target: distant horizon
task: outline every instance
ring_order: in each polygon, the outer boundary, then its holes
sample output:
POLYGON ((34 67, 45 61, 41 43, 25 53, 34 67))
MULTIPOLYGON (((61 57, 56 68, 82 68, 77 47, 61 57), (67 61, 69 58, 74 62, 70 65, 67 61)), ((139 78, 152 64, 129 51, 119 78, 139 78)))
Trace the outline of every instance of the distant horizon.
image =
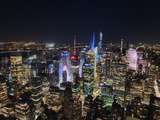
MULTIPOLYGON (((61 40, 33 40, 29 39, 31 40, 27 39, 29 40, 3 40, 5 41, 1 40, 0 39, 0 43, 15 42, 33 42, 44 43, 48 43, 63 44, 73 44, 74 39, 70 40, 65 40, 65 42, 61 40)), ((159 44, 160 40, 133 40, 125 39, 129 41, 129 44, 134 44, 143 43, 146 44, 144 43, 148 44, 147 43, 151 44, 149 43, 153 44, 157 44, 157 41, 159 44)), ((121 38, 124 38, 122 37, 120 38, 115 40, 111 40, 107 39, 108 40, 104 39, 102 40, 103 44, 111 43, 116 44, 120 44, 121 38)), ((75 41, 78 43, 82 43, 89 44, 91 40, 90 38, 89 40, 82 41, 80 40, 75 41)), ((98 43, 99 40, 100 39, 96 39, 98 43)))
MULTIPOLYGON (((23 37, 19 36, 20 37, 15 37, 8 39, 0 39, 0 42, 24 42, 22 41, 27 42, 27 41, 30 42, 47 42, 45 43, 49 42, 66 43, 64 44, 72 42, 74 39, 74 33, 76 32, 71 33, 73 34, 70 34, 63 36, 64 35, 60 35, 61 37, 56 36, 52 37, 46 36, 48 35, 41 37, 44 39, 40 39, 40 37, 36 36, 38 37, 32 37, 34 38, 30 37, 24 36, 23 37), (66 38, 65 40, 65 36, 67 37, 66 38)), ((109 36, 108 36, 103 33, 103 41, 112 43, 113 41, 113 43, 117 42, 116 43, 120 41, 122 37, 123 38, 124 38, 128 40, 132 43, 142 42, 143 43, 153 43, 160 42, 160 37, 158 40, 156 37, 153 39, 149 37, 145 39, 140 37, 132 36, 128 36, 126 35, 122 36, 122 35, 118 37, 113 37, 113 38, 109 36)), ((92 33, 94 32, 90 32, 90 34, 84 35, 85 34, 80 35, 82 34, 77 34, 77 41, 81 43, 83 42, 88 43, 92 38, 92 33)), ((96 32, 96 40, 99 40, 99 32, 96 32)))

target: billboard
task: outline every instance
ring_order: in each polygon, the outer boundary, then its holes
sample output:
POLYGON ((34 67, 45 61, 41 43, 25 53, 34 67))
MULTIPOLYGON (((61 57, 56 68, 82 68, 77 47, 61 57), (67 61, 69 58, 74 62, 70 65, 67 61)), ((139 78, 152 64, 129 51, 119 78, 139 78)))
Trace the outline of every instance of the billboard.
POLYGON ((128 65, 128 69, 133 70, 137 70, 137 63, 138 57, 136 49, 130 48, 127 52, 127 57, 128 65))

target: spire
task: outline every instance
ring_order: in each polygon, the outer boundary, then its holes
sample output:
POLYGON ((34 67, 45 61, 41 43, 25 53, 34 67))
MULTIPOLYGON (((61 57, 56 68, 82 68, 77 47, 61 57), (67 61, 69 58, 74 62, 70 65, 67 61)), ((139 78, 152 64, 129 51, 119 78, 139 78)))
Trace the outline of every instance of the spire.
POLYGON ((102 41, 103 37, 103 33, 101 31, 100 33, 100 41, 102 41))
POLYGON ((99 40, 100 40, 98 44, 98 47, 101 48, 102 48, 102 46, 103 34, 104 33, 100 32, 99 37, 100 37, 99 40))
POLYGON ((122 55, 123 49, 123 43, 124 39, 122 37, 121 40, 120 47, 121 53, 122 55))
POLYGON ((74 34, 74 51, 76 51, 76 34, 74 34))

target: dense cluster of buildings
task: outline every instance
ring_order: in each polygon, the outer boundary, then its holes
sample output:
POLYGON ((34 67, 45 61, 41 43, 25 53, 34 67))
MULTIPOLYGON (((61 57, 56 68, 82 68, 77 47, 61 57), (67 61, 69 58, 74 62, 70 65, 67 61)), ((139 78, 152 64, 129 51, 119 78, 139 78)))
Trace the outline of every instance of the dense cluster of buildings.
POLYGON ((99 120, 123 120, 127 119, 148 120, 160 120, 160 71, 160 44, 152 45, 139 43, 139 44, 130 45, 127 40, 123 39, 122 38, 118 44, 108 44, 106 45, 102 44, 103 36, 101 32, 98 40, 96 40, 96 36, 94 32, 90 45, 85 45, 76 44, 76 40, 74 40, 74 45, 65 45, 61 46, 50 43, 19 42, 19 43, 14 42, 0 43, 0 118, 4 119, 31 120, 99 120))

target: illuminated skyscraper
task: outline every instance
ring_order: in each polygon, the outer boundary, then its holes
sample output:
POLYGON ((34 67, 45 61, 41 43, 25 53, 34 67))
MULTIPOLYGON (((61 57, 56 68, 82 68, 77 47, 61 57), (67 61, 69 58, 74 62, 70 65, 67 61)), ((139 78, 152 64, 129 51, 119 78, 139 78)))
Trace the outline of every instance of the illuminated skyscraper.
POLYGON ((86 57, 85 52, 87 51, 81 51, 80 57, 79 70, 79 77, 82 78, 83 74, 83 66, 85 62, 86 57))
POLYGON ((73 51, 71 51, 71 56, 70 57, 71 63, 71 67, 73 75, 73 81, 75 84, 76 78, 76 77, 79 73, 79 61, 80 63, 79 58, 78 52, 76 46, 76 34, 74 37, 74 44, 73 51))
POLYGON ((94 66, 92 64, 88 64, 86 62, 83 66, 83 77, 84 79, 83 84, 84 88, 83 91, 84 89, 84 94, 87 95, 92 95, 93 94, 93 90, 94 76, 94 66))
POLYGON ((0 75, 0 107, 1 107, 7 104, 8 100, 8 96, 7 87, 6 81, 4 76, 0 75))
POLYGON ((42 96, 43 92, 42 94, 42 79, 38 76, 34 77, 33 77, 31 82, 32 86, 32 92, 31 99, 34 105, 35 111, 35 118, 37 118, 41 112, 40 109, 41 111, 40 107, 41 109, 42 96))
POLYGON ((48 80, 47 77, 43 77, 42 84, 42 89, 43 97, 43 101, 45 104, 50 93, 49 90, 50 85, 48 80))
POLYGON ((94 80, 98 79, 97 78, 97 63, 99 59, 98 50, 97 44, 96 41, 96 36, 94 32, 93 34, 90 47, 89 51, 87 53, 87 58, 89 61, 89 63, 94 65, 93 69, 94 67, 94 80))
POLYGON ((147 62, 144 58, 144 52, 145 48, 143 46, 139 46, 141 47, 136 48, 137 52, 137 56, 138 58, 137 63, 137 67, 139 72, 144 73, 146 72, 147 62))
POLYGON ((13 86, 14 90, 14 94, 17 98, 21 93, 21 86, 22 86, 26 84, 28 79, 26 78, 27 76, 26 77, 26 72, 22 62, 22 55, 19 55, 19 53, 15 53, 17 54, 10 56, 11 70, 11 74, 10 74, 14 84, 13 83, 14 87, 13 86))
POLYGON ((24 102, 20 101, 22 102, 17 102, 17 104, 15 106, 15 115, 18 120, 30 120, 31 118, 31 113, 30 108, 28 103, 24 102))
POLYGON ((59 69, 59 64, 58 60, 54 60, 52 61, 48 61, 48 78, 51 86, 58 86, 59 82, 59 71, 58 73, 59 69))
POLYGON ((11 68, 11 63, 12 62, 8 61, 8 65, 7 68, 8 66, 7 72, 8 70, 7 78, 8 92, 9 96, 14 96, 14 86, 12 77, 11 68))
POLYGON ((67 82, 73 82, 73 76, 71 67, 70 54, 68 51, 63 51, 61 54, 61 56, 59 66, 59 88, 61 84, 62 83, 66 81, 67 82), (64 76, 64 71, 66 73, 64 76))
POLYGON ((106 73, 106 77, 109 78, 110 78, 112 74, 111 65, 112 55, 113 57, 112 52, 106 52, 106 57, 105 64, 106 66, 105 67, 106 71, 105 69, 106 73))
POLYGON ((42 96, 43 92, 42 91, 42 80, 43 78, 39 76, 38 69, 39 65, 40 65, 36 59, 33 61, 32 62, 32 71, 31 84, 32 90, 31 99, 34 105, 35 113, 34 115, 36 119, 39 115, 40 115, 41 111, 40 107, 41 109, 42 96))
POLYGON ((137 68, 137 63, 138 57, 136 49, 130 48, 129 49, 127 52, 128 68, 130 70, 135 70, 136 72, 137 68))

